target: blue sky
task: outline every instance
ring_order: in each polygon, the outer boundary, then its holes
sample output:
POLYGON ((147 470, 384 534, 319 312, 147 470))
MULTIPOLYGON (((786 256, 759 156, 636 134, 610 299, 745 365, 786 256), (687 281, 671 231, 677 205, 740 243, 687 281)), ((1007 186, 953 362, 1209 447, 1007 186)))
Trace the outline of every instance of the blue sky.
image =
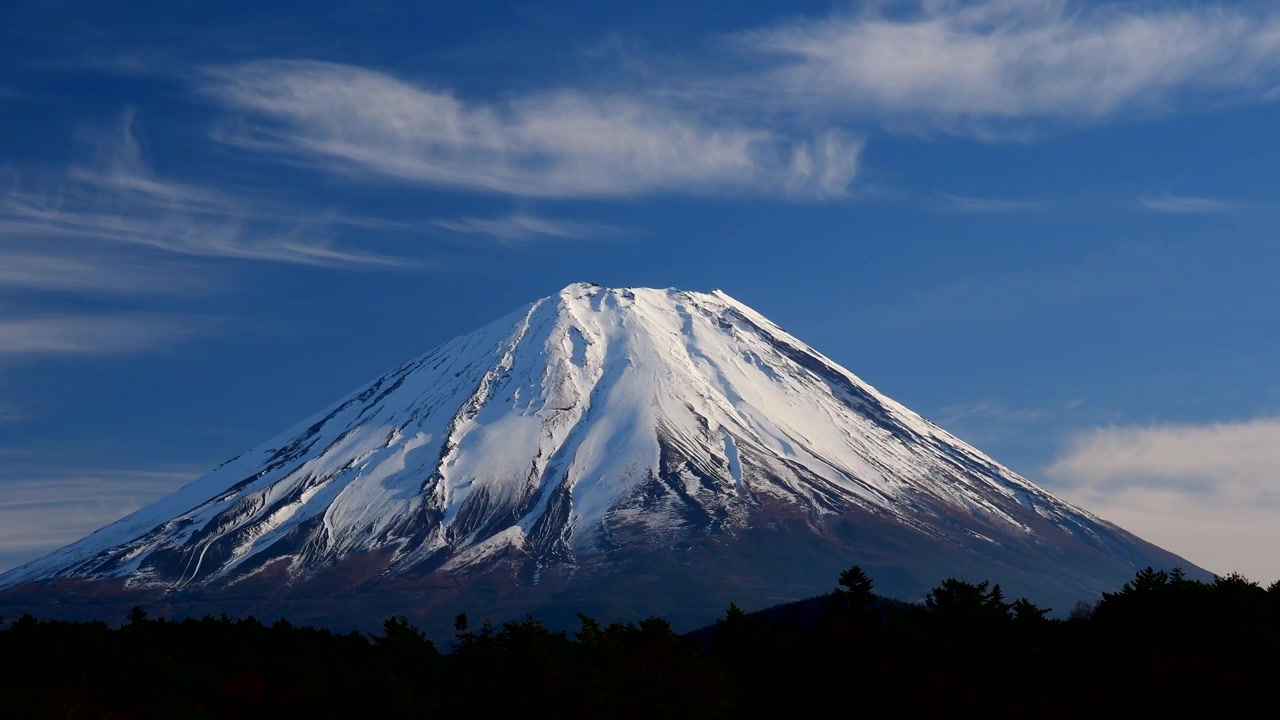
POLYGON ((12 0, 0 12, 0 570, 69 542, 196 477, 399 363, 573 281, 728 291, 887 393, 1050 489, 1216 572, 1240 570, 1261 581, 1280 579, 1280 450, 1279 195, 1280 13, 1267 2, 1096 3, 1010 0, 771 4, 685 0, 679 3, 283 3, 97 3, 12 0))

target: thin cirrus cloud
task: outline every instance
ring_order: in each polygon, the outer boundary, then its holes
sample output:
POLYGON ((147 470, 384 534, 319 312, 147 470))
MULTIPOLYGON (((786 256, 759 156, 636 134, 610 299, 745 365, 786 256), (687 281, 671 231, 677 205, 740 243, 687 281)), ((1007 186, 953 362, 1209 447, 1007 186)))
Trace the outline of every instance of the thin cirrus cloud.
POLYGON ((570 90, 539 92, 500 102, 467 101, 448 91, 431 89, 370 69, 328 62, 265 60, 207 70, 202 91, 238 115, 238 121, 216 134, 225 143, 308 162, 342 173, 446 188, 537 198, 614 198, 666 193, 705 195, 760 194, 815 199, 843 196, 856 175, 862 140, 831 129, 803 140, 783 132, 704 117, 693 111, 632 95, 599 95, 570 90))
POLYGON ((212 318, 186 315, 157 313, 141 313, 106 315, 92 314, 72 314, 50 315, 28 313, 17 316, 0 316, 0 357, 63 354, 109 354, 144 350, 199 333, 216 320, 212 318))
POLYGON ((34 191, 15 173, 6 177, 7 192, 0 193, 0 293, 24 299, 0 308, 0 358, 16 359, 58 355, 93 355, 144 351, 191 338, 219 324, 218 318, 187 313, 41 311, 42 301, 32 302, 32 293, 57 293, 82 299, 103 294, 125 294, 147 298, 159 293, 191 294, 213 288, 208 270, 195 263, 202 259, 233 259, 340 268, 411 266, 409 260, 335 247, 331 231, 337 220, 314 216, 305 222, 293 220, 282 207, 249 201, 227 191, 157 178, 148 168, 132 130, 133 114, 126 113, 116 131, 100 138, 93 162, 72 167, 54 177, 51 190, 34 191))
POLYGON ((1280 86, 1280 14, 1264 3, 1190 6, 1183 4, 1111 4, 1088 7, 1063 0, 917 0, 913 2, 874 3, 868 11, 818 20, 802 20, 736 34, 733 45, 756 59, 760 71, 726 87, 728 91, 802 109, 929 119, 936 121, 1061 119, 1100 120, 1125 111, 1150 112, 1174 108, 1186 99, 1264 100, 1280 86), (883 13, 885 4, 900 11, 883 13))
POLYGON ((1042 201, 1001 198, 964 196, 949 194, 941 194, 938 205, 941 210, 949 212, 975 214, 998 214, 1034 212, 1049 209, 1051 205, 1042 201))
POLYGON ((1235 208, 1237 204, 1221 199, 1196 196, 1183 196, 1167 194, 1155 196, 1141 196, 1137 202, 1142 209, 1158 212, 1182 214, 1203 214, 1224 212, 1235 208))
POLYGON ((211 285, 210 281, 182 265, 157 262, 143 262, 106 253, 86 253, 76 256, 31 250, 0 250, 0 289, 86 293, 130 294, 168 292, 186 292, 207 290, 211 285))
POLYGON ((1280 578, 1280 563, 1272 549, 1280 545, 1280 419, 1267 418, 1250 421, 1201 425, 1167 425, 1098 428, 1076 435, 1046 471, 1060 494, 1150 541, 1163 546, 1216 573, 1241 572, 1255 580, 1269 582, 1280 578))
POLYGON ((515 242, 543 238, 574 239, 596 239, 616 236, 624 231, 620 228, 605 224, 576 222, 538 216, 522 212, 518 212, 507 216, 492 218, 466 217, 454 219, 432 221, 435 226, 460 234, 485 236, 504 242, 515 242))
MULTIPOLYGON (((53 275, 59 266, 84 279, 88 274, 83 257, 76 256, 107 247, 113 255, 100 270, 110 276, 115 262, 125 262, 120 249, 150 250, 179 256, 252 260, 338 268, 411 266, 411 260, 337 247, 332 217, 251 201, 228 191, 155 177, 145 162, 133 130, 133 113, 128 111, 115 131, 101 136, 93 163, 71 167, 54 180, 52 191, 35 191, 25 188, 21 178, 12 178, 7 192, 0 196, 0 233, 13 254, 29 267, 46 266, 25 280, 14 271, 0 272, 0 285, 49 286, 58 284, 53 275)), ((89 281, 83 288, 106 287, 119 281, 107 278, 89 281)))
POLYGON ((66 469, 51 473, 47 471, 16 477, 0 478, 0 558, 0 572, 41 556, 78 539, 160 498, 197 477, 196 473, 166 470, 80 470, 66 469))

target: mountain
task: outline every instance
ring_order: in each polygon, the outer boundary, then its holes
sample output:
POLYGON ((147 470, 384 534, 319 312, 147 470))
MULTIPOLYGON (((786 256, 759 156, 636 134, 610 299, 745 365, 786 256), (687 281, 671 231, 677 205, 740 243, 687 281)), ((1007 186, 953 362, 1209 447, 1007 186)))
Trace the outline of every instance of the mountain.
POLYGON ((992 579, 1013 593, 1060 608, 1118 586, 1144 566, 1198 568, 1050 494, 883 394, 727 294, 573 285, 404 364, 296 426, 161 500, 62 549, 0 576, 0 608, 37 604, 44 615, 86 613, 139 604, 179 614, 226 611, 341 625, 367 625, 401 613, 439 630, 459 611, 500 621, 532 610, 554 623, 580 610, 611 620, 662 614, 691 628, 720 615, 729 602, 758 607, 826 592, 846 567, 859 563, 876 579, 878 593, 916 599, 946 576, 992 579))

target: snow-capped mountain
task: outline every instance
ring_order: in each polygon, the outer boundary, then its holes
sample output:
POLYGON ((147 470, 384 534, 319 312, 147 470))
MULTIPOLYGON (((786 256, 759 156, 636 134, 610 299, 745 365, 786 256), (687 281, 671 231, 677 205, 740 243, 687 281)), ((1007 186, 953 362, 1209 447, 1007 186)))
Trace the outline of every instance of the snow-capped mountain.
POLYGON ((7 595, 104 587, 174 603, 271 597, 283 603, 322 598, 336 617, 345 599, 396 612, 395 596, 418 608, 512 608, 576 601, 646 614, 715 612, 732 600, 745 604, 791 599, 828 590, 839 570, 856 563, 871 569, 881 591, 913 598, 946 576, 981 574, 1043 601, 1067 602, 1120 584, 1144 565, 1193 567, 1081 509, 1061 501, 883 394, 727 294, 574 285, 402 365, 263 445, 231 460, 173 494, 48 556, 0 576, 7 595))

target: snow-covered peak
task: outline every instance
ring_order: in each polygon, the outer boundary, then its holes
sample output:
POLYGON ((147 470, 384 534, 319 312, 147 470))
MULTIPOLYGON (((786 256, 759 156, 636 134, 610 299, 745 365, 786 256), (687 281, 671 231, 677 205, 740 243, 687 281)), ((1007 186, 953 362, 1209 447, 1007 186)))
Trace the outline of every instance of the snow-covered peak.
POLYGON ((280 563, 296 581, 350 558, 377 556, 387 573, 468 572, 512 556, 536 569, 575 566, 626 548, 676 543, 707 535, 730 538, 783 517, 799 517, 819 535, 832 519, 872 518, 932 542, 1040 545, 1046 528, 1106 553, 1115 528, 1047 493, 888 397, 726 293, 575 284, 413 359, 254 450, 248 451, 174 494, 49 556, 0 576, 0 587, 48 577, 125 577, 133 584, 155 584, 177 589, 238 581, 280 563))

